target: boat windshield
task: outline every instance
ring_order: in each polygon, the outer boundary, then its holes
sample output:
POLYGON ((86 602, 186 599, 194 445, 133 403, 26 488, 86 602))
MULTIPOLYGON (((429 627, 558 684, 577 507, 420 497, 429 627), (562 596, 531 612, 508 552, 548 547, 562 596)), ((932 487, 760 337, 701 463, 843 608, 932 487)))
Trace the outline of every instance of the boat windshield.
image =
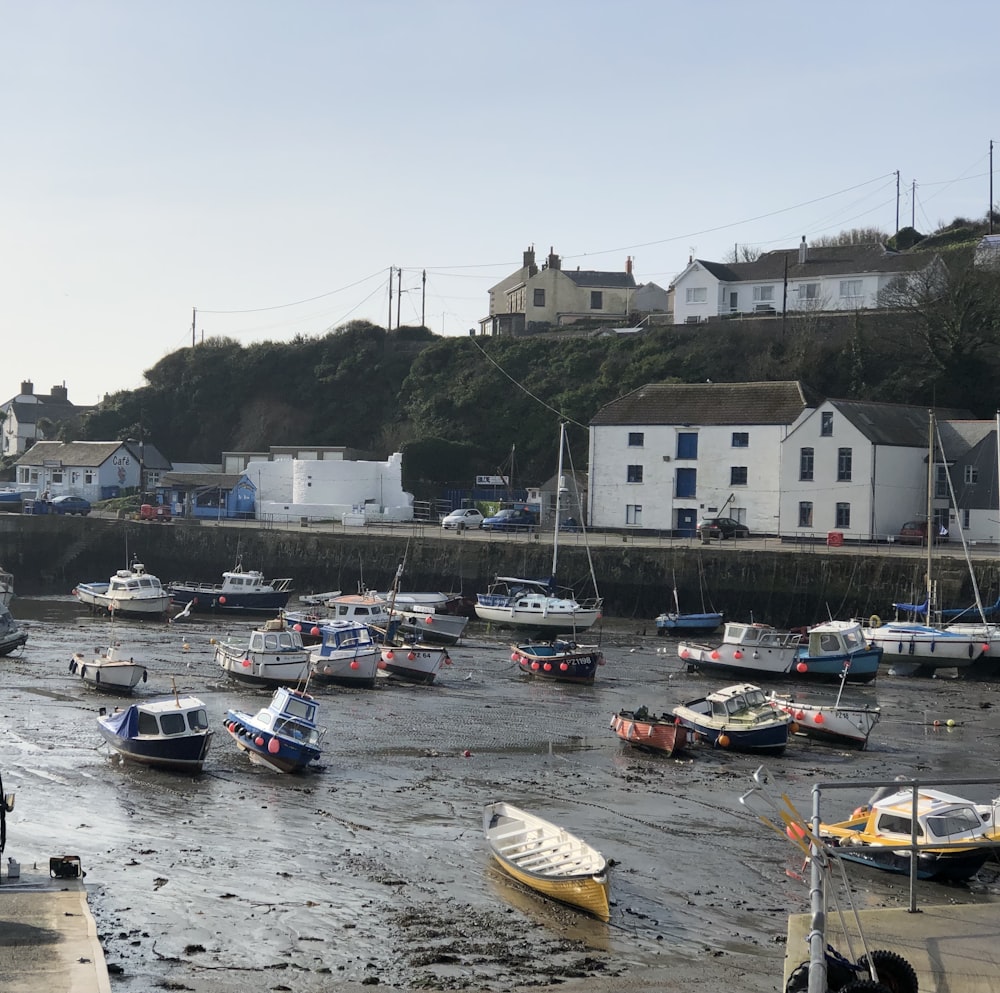
POLYGON ((747 697, 741 694, 731 698, 725 702, 726 711, 730 714, 734 714, 747 709, 747 697))
POLYGON ((762 690, 756 689, 747 692, 745 698, 745 706, 750 708, 763 706, 767 700, 762 690))
POLYGON ((161 728, 164 735, 175 735, 184 733, 186 730, 186 725, 183 713, 168 712, 160 715, 160 721, 161 728))
MULTIPOLYGON (((890 813, 883 813, 877 820, 877 831, 882 834, 903 835, 907 837, 912 837, 912 818, 890 813)), ((916 834, 917 838, 925 837, 923 825, 918 820, 916 834)))
POLYGON ((200 708, 188 712, 187 717, 189 729, 195 731, 205 730, 209 727, 207 713, 204 708, 200 708))
POLYGON ((926 821, 929 832, 935 837, 941 839, 956 836, 962 836, 982 832, 982 821, 972 808, 960 808, 949 811, 945 814, 927 816, 926 821))
POLYGON ((286 714, 308 721, 313 721, 316 708, 316 704, 299 699, 289 697, 285 704, 284 709, 286 714))

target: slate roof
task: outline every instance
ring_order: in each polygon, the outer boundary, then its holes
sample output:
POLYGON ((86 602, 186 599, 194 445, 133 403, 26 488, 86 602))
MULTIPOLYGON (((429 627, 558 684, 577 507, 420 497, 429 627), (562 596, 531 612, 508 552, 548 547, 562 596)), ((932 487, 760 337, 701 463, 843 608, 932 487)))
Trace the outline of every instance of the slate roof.
POLYGON ((799 249, 779 250, 765 253, 753 262, 724 264, 698 259, 700 265, 721 281, 727 283, 783 280, 787 271, 788 280, 801 280, 813 277, 870 273, 892 273, 918 271, 926 268, 933 259, 926 253, 893 253, 880 244, 807 248, 807 262, 799 263, 799 249))
POLYGON ((28 465, 41 466, 46 461, 58 462, 65 466, 96 467, 101 465, 116 452, 126 446, 121 442, 78 442, 66 443, 55 441, 41 441, 36 443, 16 461, 18 465, 28 465))
POLYGON ((234 489, 242 477, 242 473, 232 474, 217 472, 168 472, 161 476, 156 488, 163 489, 174 487, 188 489, 234 489))
POLYGON ((777 382, 684 384, 647 384, 602 407, 590 421, 591 426, 620 425, 713 425, 792 424, 806 408, 815 406, 818 400, 798 381, 777 382))
POLYGON ((55 422, 64 421, 77 422, 81 414, 86 413, 94 408, 90 406, 78 406, 68 402, 45 400, 41 403, 11 401, 10 408, 19 424, 33 424, 43 417, 55 422))
MULTIPOLYGON (((830 403, 860 432, 874 445, 928 448, 928 410, 926 406, 830 399, 830 403)), ((963 409, 935 408, 935 417, 940 422, 955 420, 974 420, 973 412, 963 409)), ((945 425, 941 423, 943 438, 945 425)))
POLYGON ((607 272, 587 270, 561 270, 563 274, 572 280, 577 286, 584 287, 619 288, 623 289, 636 287, 634 276, 630 273, 613 271, 607 272))

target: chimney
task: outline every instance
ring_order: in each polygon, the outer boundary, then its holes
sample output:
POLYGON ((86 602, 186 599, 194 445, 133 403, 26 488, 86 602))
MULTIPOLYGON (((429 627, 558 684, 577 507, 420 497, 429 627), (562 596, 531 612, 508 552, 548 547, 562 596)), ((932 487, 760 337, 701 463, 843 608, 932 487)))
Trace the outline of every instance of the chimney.
POLYGON ((68 388, 64 385, 55 385, 51 387, 50 393, 52 400, 57 402, 68 403, 68 388))
POLYGON ((532 268, 535 264, 535 258, 534 247, 530 246, 523 254, 523 268, 532 268))
POLYGON ((805 264, 807 261, 808 253, 808 249, 805 236, 802 236, 801 242, 799 248, 798 260, 799 264, 805 264))
POLYGON ((550 246, 550 253, 548 257, 548 269, 561 270, 561 259, 555 254, 552 246, 550 246))
POLYGON ((28 380, 29 381, 22 381, 20 390, 21 394, 33 395, 33 385, 32 381, 28 380))
POLYGON ((626 260, 626 265, 625 269, 626 275, 631 276, 632 274, 632 259, 629 255, 626 260))

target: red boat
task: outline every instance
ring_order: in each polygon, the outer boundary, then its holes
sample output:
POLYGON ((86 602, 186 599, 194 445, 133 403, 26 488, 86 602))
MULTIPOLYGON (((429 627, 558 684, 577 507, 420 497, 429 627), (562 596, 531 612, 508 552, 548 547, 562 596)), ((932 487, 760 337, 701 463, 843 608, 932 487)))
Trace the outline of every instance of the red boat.
POLYGON ((614 715, 610 726, 622 740, 635 747, 660 753, 670 756, 676 751, 683 750, 687 744, 687 729, 676 721, 672 715, 666 714, 659 716, 649 714, 647 708, 642 707, 635 711, 621 711, 614 715))

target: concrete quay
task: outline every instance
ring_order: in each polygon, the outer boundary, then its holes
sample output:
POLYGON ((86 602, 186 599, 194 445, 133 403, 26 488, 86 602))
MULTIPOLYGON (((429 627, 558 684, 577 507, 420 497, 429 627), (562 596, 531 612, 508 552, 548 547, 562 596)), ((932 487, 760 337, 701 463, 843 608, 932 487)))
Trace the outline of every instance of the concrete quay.
MULTIPOLYGON (((1000 989, 1000 904, 955 904, 927 906, 914 913, 902 908, 858 911, 868 950, 888 950, 900 955, 910 963, 917 976, 920 993, 994 993, 1000 989)), ((791 915, 788 924, 785 969, 785 984, 792 970, 809 957, 807 940, 811 922, 811 914, 791 915)), ((851 957, 836 914, 827 912, 828 943, 847 958, 851 957)), ((845 913, 845 921, 856 959, 864 954, 853 915, 845 913)))
POLYGON ((80 880, 55 879, 36 873, 26 874, 11 880, 5 872, 0 884, 0 989, 7 993, 112 993, 103 950, 98 939, 95 922, 88 905, 85 884, 80 880))

